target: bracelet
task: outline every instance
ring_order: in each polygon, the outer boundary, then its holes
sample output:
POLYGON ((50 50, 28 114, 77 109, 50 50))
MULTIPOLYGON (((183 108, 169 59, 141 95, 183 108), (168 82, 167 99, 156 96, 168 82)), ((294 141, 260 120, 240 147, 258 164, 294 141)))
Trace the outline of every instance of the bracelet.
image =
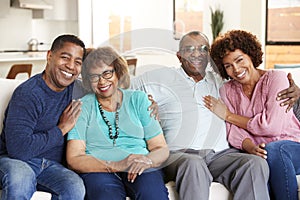
POLYGON ((108 173, 112 173, 111 172, 109 165, 111 164, 111 161, 105 161, 106 169, 108 173))

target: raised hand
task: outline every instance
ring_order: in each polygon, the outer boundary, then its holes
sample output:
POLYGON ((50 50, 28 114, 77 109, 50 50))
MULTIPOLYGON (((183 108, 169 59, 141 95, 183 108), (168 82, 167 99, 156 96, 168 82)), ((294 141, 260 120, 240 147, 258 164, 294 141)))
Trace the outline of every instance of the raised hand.
POLYGON ((63 112, 61 116, 59 121, 58 126, 61 130, 64 136, 67 132, 68 132, 74 127, 77 120, 79 116, 80 115, 82 102, 79 100, 73 100, 66 108, 63 112))

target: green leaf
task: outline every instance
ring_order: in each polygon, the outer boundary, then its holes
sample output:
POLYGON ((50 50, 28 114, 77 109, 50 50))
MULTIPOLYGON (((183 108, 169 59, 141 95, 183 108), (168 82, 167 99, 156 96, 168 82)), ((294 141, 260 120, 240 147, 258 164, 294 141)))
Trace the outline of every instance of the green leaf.
POLYGON ((223 11, 219 10, 221 9, 217 9, 214 11, 210 6, 211 14, 211 26, 213 38, 214 41, 218 35, 219 35, 222 30, 224 25, 223 18, 223 11))

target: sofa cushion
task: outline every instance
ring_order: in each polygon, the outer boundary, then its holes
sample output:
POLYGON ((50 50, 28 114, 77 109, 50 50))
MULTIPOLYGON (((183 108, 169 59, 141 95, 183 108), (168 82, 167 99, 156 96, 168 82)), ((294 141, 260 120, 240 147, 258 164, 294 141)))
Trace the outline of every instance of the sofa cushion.
MULTIPOLYGON (((2 131, 4 113, 8 103, 14 90, 19 84, 23 82, 23 80, 7 79, 0 78, 0 86, 1 90, 0 95, 0 127, 0 131, 2 131)), ((228 200, 232 199, 232 197, 226 188, 222 185, 218 183, 213 182, 210 189, 210 200, 228 200)), ((178 195, 175 188, 175 184, 174 182, 170 182, 166 184, 166 185, 169 191, 169 196, 170 200, 179 200, 178 195)), ((36 191, 31 199, 32 200, 50 200, 51 198, 51 194, 46 192, 36 191)), ((297 180, 299 186, 300 183, 300 175, 297 175, 297 180)), ((298 189, 299 196, 299 200, 300 200, 300 189, 298 189)), ((293 78, 299 78, 293 74, 293 78)), ((0 197, 1 195, 1 189, 0 191, 0 197)))
POLYGON ((23 82, 23 80, 9 79, 0 78, 0 89, 1 87, 0 97, 1 101, 0 102, 0 129, 2 133, 3 122, 4 114, 5 111, 12 94, 14 90, 19 84, 23 82))
MULTIPOLYGON (((29 200, 51 200, 52 195, 49 193, 40 191, 36 191, 33 195, 31 199, 29 200)), ((2 191, 0 189, 0 198, 1 196, 2 191)))

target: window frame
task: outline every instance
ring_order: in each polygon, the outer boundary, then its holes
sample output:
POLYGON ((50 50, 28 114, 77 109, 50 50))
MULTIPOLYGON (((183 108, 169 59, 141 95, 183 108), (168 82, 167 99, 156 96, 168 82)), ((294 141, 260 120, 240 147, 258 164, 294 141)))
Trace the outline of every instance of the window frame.
POLYGON ((272 41, 268 40, 268 6, 269 0, 266 0, 266 20, 265 35, 265 41, 266 45, 300 45, 300 41, 272 41))

